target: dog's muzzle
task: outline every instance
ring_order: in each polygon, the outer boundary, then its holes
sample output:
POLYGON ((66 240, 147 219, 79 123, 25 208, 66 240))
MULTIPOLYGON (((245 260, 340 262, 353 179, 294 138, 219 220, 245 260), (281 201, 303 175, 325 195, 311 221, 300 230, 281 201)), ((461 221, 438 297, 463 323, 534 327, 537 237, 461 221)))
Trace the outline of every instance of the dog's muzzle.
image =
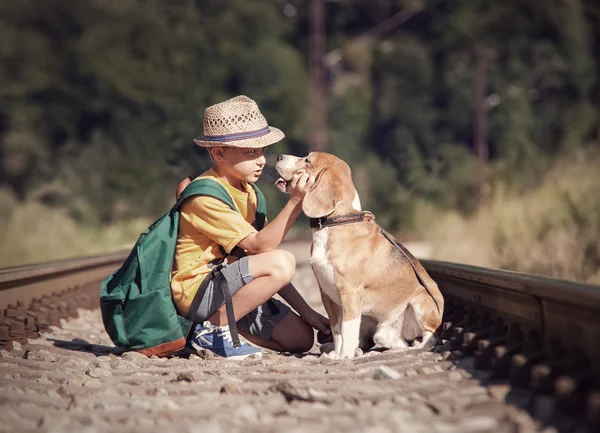
POLYGON ((300 158, 289 155, 278 155, 276 164, 275 168, 278 173, 281 176, 276 180, 275 185, 279 190, 285 193, 290 193, 290 182, 297 163, 300 158))

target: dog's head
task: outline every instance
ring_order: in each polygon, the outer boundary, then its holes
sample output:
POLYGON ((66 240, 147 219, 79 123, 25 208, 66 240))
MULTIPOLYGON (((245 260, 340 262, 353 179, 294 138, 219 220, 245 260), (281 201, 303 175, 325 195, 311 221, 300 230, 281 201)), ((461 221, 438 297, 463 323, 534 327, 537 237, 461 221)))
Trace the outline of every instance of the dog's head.
POLYGON ((304 158, 287 155, 279 155, 276 169, 280 176, 275 185, 283 192, 289 193, 290 187, 290 181, 295 173, 307 173, 315 178, 315 183, 304 199, 302 208, 304 213, 311 218, 317 218, 330 215, 338 209, 342 203, 350 206, 355 197, 356 193, 351 177, 351 170, 345 162, 331 154, 319 152, 312 152, 304 158))

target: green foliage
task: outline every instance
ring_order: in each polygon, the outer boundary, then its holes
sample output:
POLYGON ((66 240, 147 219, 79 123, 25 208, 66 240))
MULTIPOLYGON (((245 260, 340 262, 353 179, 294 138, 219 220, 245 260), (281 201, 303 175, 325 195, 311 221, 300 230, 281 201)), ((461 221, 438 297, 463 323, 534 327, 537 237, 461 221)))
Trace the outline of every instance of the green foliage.
POLYGON ((37 189, 37 185, 54 182, 60 185, 73 215, 84 220, 111 221, 125 217, 160 213, 171 200, 176 183, 184 176, 198 172, 208 167, 208 159, 192 145, 191 138, 202 133, 202 116, 205 107, 239 93, 249 93, 258 101, 270 122, 287 132, 292 142, 304 140, 303 122, 306 104, 307 84, 303 60, 299 53, 285 42, 286 24, 273 1, 237 2, 233 8, 227 2, 183 0, 167 2, 156 0, 91 1, 85 2, 61 0, 13 2, 0 0, 0 26, 4 32, 0 61, 3 65, 0 74, 1 91, 0 122, 2 169, 0 183, 9 185, 22 199, 37 189))
MULTIPOLYGON (((210 165, 205 152, 192 144, 191 138, 201 134, 204 108, 239 93, 256 99, 270 124, 281 128, 288 138, 270 151, 269 165, 278 153, 304 154, 312 147, 308 63, 308 0, 225 1, 221 0, 44 0, 0 0, 0 197, 18 208, 18 203, 36 201, 53 210, 66 212, 72 220, 90 229, 102 224, 160 215, 172 203, 175 187, 183 177, 198 173, 210 165)), ((473 118, 476 47, 484 51, 486 67, 485 99, 489 152, 487 192, 499 182, 520 193, 538 187, 556 156, 592 141, 600 129, 600 9, 593 0, 508 0, 500 3, 483 0, 342 0, 326 3, 327 53, 325 57, 329 114, 329 150, 350 163, 365 208, 377 212, 378 220, 392 230, 408 230, 420 223, 414 209, 432 204, 439 209, 457 209, 462 215, 477 212, 473 194, 478 190, 473 144, 473 118), (387 27, 404 7, 416 12, 404 22, 387 27)), ((271 178, 261 180, 272 219, 286 198, 270 186, 271 178)))

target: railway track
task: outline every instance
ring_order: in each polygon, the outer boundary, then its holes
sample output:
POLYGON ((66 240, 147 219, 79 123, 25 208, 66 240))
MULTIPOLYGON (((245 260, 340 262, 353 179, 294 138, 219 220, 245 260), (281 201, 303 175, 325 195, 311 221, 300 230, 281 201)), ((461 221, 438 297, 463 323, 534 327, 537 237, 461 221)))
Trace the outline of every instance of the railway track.
MULTIPOLYGON (((423 264, 438 283, 447 301, 441 332, 445 343, 434 351, 373 352, 351 361, 333 361, 319 356, 317 346, 307 357, 284 356, 267 351, 263 359, 232 365, 203 354, 188 358, 157 359, 131 353, 121 355, 103 332, 98 306, 99 282, 125 259, 126 253, 108 255, 0 271, 0 307, 3 311, 0 327, 0 411, 6 412, 6 431, 72 431, 93 426, 92 431, 155 429, 187 431, 200 424, 210 426, 215 431, 421 431, 425 432, 502 431, 557 431, 590 432, 600 430, 600 347, 600 288, 528 275, 425 260, 423 264)), ((301 242, 286 246, 296 255, 299 269, 294 282, 310 303, 319 309, 319 298, 308 262, 308 245, 301 242)))
POLYGON ((423 264, 432 277, 439 284, 446 302, 441 336, 449 341, 452 348, 474 358, 476 369, 490 372, 489 382, 508 381, 515 389, 530 392, 522 396, 521 404, 534 412, 538 411, 541 419, 561 425, 561 418, 572 417, 582 420, 594 431, 600 431, 600 287, 550 279, 533 275, 494 270, 465 265, 423 260, 423 264))
POLYGON ((99 256, 57 261, 38 265, 30 265, 5 269, 0 269, 0 337, 0 349, 9 347, 12 341, 23 343, 28 338, 36 338, 40 332, 52 326, 59 326, 61 318, 74 317, 77 313, 77 308, 98 308, 99 282, 122 263, 128 254, 121 252, 99 256))

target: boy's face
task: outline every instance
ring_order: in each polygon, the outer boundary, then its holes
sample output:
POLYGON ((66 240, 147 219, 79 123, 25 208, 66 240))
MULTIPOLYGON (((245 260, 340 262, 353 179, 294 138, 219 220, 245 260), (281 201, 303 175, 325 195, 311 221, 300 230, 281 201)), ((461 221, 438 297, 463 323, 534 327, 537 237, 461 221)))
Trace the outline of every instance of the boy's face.
POLYGON ((213 157, 218 164, 230 175, 240 180, 248 182, 256 182, 262 173, 263 168, 266 164, 265 151, 266 148, 218 148, 213 151, 213 157))

